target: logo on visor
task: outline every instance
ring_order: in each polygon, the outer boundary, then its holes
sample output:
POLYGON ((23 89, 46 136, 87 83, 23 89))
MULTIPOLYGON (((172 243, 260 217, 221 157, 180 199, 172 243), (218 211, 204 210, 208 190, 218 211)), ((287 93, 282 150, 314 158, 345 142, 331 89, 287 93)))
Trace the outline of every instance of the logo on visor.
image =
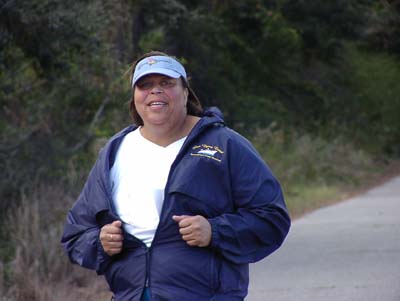
POLYGON ((152 65, 157 63, 157 61, 155 59, 151 58, 150 57, 147 61, 148 65, 152 65))
POLYGON ((221 162, 222 156, 224 153, 218 146, 212 146, 205 144, 200 144, 202 145, 197 145, 193 147, 192 146, 192 151, 190 154, 191 156, 204 157, 214 160, 218 162, 221 162))

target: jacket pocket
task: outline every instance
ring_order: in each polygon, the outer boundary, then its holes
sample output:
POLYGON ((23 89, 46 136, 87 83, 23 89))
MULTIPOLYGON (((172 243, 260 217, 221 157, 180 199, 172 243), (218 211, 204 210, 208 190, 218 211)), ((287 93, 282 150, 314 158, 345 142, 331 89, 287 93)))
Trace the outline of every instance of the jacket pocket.
MULTIPOLYGON (((210 296, 214 295, 219 285, 219 281, 218 264, 215 260, 215 256, 212 250, 208 248, 190 247, 183 242, 178 242, 172 245, 159 245, 152 250, 151 272, 150 270, 151 277, 150 286, 167 289, 178 292, 183 288, 188 295, 199 296, 191 298, 187 297, 183 300, 203 300, 202 298, 210 300, 210 296)), ((169 300, 178 300, 172 298, 169 300)))
POLYGON ((249 264, 235 264, 230 262, 226 260, 221 260, 220 273, 220 282, 219 293, 223 293, 226 294, 230 292, 246 291, 248 287, 249 281, 249 264))
POLYGON ((141 290, 144 284, 146 269, 146 255, 142 252, 132 252, 128 251, 116 255, 112 263, 108 267, 104 275, 108 284, 109 284, 110 289, 116 296, 137 290, 141 290))

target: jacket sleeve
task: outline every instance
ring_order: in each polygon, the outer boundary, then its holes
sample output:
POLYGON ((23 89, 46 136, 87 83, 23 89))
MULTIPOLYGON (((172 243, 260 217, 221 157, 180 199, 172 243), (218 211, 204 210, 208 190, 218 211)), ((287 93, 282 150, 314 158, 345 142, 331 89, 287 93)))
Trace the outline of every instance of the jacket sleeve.
POLYGON ((96 270, 98 274, 102 274, 107 265, 111 261, 111 257, 105 253, 100 242, 99 235, 101 225, 112 221, 113 220, 104 220, 99 222, 98 217, 103 216, 102 212, 107 212, 107 204, 105 200, 105 196, 98 177, 99 172, 98 161, 90 173, 87 181, 80 195, 72 208, 68 212, 61 241, 62 244, 71 261, 80 265, 86 268, 96 270))
POLYGON ((230 171, 232 195, 235 211, 231 213, 226 213, 209 219, 212 229, 211 246, 221 253, 224 258, 237 264, 255 262, 267 256, 281 246, 290 228, 290 218, 284 200, 280 185, 259 155, 247 140, 244 140, 230 144, 228 162, 230 171))

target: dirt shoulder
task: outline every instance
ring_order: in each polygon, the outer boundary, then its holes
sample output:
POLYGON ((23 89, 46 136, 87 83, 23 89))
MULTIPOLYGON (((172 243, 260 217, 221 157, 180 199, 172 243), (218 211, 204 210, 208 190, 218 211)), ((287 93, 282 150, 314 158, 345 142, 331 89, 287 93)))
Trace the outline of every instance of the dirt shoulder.
POLYGON ((345 194, 343 199, 342 197, 339 201, 354 197, 361 194, 365 193, 369 190, 381 185, 387 182, 393 178, 400 175, 400 158, 395 160, 390 160, 387 165, 382 172, 377 172, 376 174, 372 175, 370 179, 366 181, 359 186, 355 188, 347 188, 344 192, 345 194))
POLYGON ((392 160, 386 162, 382 168, 383 163, 376 165, 379 166, 379 171, 374 172, 369 175, 362 180, 360 178, 360 183, 356 185, 336 186, 338 191, 335 196, 322 199, 315 201, 313 205, 307 208, 300 212, 291 212, 291 216, 293 220, 299 219, 305 215, 321 208, 333 205, 342 202, 344 202, 352 198, 363 194, 370 190, 387 182, 393 178, 400 175, 400 159, 392 160))

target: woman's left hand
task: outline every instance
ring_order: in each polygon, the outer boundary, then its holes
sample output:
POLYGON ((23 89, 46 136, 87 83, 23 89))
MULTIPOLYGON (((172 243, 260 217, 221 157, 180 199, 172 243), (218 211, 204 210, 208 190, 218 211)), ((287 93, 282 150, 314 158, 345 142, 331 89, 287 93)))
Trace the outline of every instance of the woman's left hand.
POLYGON ((178 223, 180 230, 179 230, 183 240, 190 246, 206 247, 210 244, 211 240, 211 226, 207 219, 202 216, 198 215, 194 216, 180 215, 182 216, 172 216, 173 220, 178 223))

